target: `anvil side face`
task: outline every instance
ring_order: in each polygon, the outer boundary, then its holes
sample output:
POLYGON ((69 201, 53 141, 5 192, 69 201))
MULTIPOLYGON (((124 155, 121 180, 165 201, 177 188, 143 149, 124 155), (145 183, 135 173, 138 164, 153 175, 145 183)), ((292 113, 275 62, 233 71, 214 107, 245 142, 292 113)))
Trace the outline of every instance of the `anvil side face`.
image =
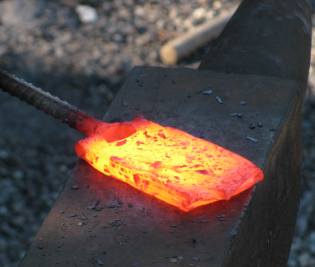
MULTIPOLYGON (((275 78, 246 75, 231 75, 205 71, 186 69, 136 68, 131 73, 125 84, 114 100, 104 119, 106 121, 130 121, 134 118, 142 115, 148 120, 184 131, 191 135, 214 143, 248 159, 264 171, 266 178, 252 190, 248 190, 228 201, 221 201, 197 208, 187 213, 143 193, 122 182, 97 172, 84 162, 80 161, 64 190, 42 226, 21 266, 25 267, 42 266, 74 266, 81 267, 103 265, 109 267, 124 267, 128 266, 143 267, 168 267, 179 266, 218 267, 253 266, 253 259, 251 255, 260 260, 260 266, 272 266, 273 259, 277 261, 278 266, 284 266, 294 223, 298 192, 300 147, 297 133, 302 96, 297 93, 300 85, 292 81, 286 81, 275 78), (210 89, 214 92, 210 95, 201 93, 210 89)), ((154 152, 150 157, 154 158, 154 152)))

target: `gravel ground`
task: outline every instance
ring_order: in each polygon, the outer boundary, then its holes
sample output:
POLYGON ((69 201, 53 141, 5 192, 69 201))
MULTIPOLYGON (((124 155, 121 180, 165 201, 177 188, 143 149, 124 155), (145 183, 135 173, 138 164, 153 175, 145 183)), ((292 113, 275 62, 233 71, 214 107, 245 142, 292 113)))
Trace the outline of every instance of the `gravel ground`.
MULTIPOLYGON (((42 87, 95 115, 99 116, 103 114, 131 68, 135 65, 160 65, 157 51, 162 43, 195 25, 218 14, 233 1, 213 0, 162 0, 158 1, 130 0, 101 1, 93 0, 78 1, 74 0, 53 1, 43 0, 0 0, 0 66, 42 87)), ((79 136, 74 131, 10 97, 0 92, 0 126, 1 130, 0 147, 0 267, 14 267, 23 256, 32 238, 55 200, 76 160, 72 146, 79 136)), ((315 208, 308 204, 315 201, 314 171, 315 145, 314 133, 315 129, 315 100, 310 99, 305 104, 304 128, 305 156, 304 167, 305 193, 303 194, 295 239, 288 266, 305 267, 315 266, 315 208)), ((196 56, 192 57, 180 64, 194 64, 205 50, 201 49, 196 56)))

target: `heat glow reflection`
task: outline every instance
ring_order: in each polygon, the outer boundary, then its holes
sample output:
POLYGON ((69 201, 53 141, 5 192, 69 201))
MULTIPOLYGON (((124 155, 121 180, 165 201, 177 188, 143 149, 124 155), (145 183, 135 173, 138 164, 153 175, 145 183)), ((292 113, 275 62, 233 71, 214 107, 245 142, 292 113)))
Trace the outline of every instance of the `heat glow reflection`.
POLYGON ((197 207, 221 200, 227 200, 249 188, 263 179, 263 172, 250 161, 226 149, 205 140, 196 137, 177 129, 163 126, 141 118, 129 122, 108 124, 100 122, 100 126, 88 137, 76 143, 76 154, 86 161, 93 167, 102 173, 120 180, 139 190, 159 199, 184 211, 189 211, 197 207))

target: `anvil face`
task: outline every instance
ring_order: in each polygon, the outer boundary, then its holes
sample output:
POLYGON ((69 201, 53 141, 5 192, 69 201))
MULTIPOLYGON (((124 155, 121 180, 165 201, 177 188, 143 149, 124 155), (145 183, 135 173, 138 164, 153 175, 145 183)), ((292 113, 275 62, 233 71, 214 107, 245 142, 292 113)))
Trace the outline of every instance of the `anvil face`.
MULTIPOLYGON (((227 200, 249 188, 264 178, 261 170, 248 160, 222 147, 202 139, 193 136, 183 131, 170 127, 166 127, 142 118, 127 122, 128 127, 132 126, 135 130, 132 134, 119 140, 112 140, 116 138, 106 138, 99 132, 78 142, 76 146, 76 151, 78 155, 96 169, 102 173, 120 180, 139 190, 178 208, 184 211, 189 211, 197 207, 221 200, 227 200)), ((126 123, 116 124, 113 134, 126 129, 126 123)), ((106 126, 103 130, 106 132, 106 126)))

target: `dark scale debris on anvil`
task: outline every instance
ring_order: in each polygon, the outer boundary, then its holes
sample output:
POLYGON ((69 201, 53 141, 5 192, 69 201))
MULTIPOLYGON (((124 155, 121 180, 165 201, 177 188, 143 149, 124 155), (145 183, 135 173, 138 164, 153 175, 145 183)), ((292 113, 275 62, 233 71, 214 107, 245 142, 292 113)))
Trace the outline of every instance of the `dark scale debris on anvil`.
MULTIPOLYGON (((203 26, 221 19, 223 26, 231 15, 239 1, 230 0, 202 1, 121 1, 38 1, 0 0, 0 67, 57 95, 101 118, 105 112, 104 121, 124 123, 140 116, 164 126, 170 126, 223 147, 248 160, 264 171, 264 180, 244 192, 230 198, 225 195, 228 191, 220 189, 220 198, 230 200, 200 206, 184 213, 160 200, 154 192, 150 197, 125 184, 97 172, 81 161, 77 163, 73 148, 74 142, 80 138, 78 134, 4 94, 0 93, 0 114, 11 114, 0 118, 0 267, 59 266, 183 266, 272 266, 307 267, 315 266, 315 251, 314 208, 309 204, 315 202, 314 169, 314 99, 313 66, 308 72, 311 44, 311 7, 306 0, 280 2, 272 1, 245 0, 222 34, 182 59, 180 43, 171 43, 178 51, 178 64, 196 70, 177 69, 141 68, 128 73, 136 65, 161 65, 158 52, 161 47, 203 26), (299 214, 295 215, 299 196, 301 162, 299 134, 299 126, 302 101, 308 73, 311 89, 304 104, 303 135, 303 165, 304 173, 299 214), (296 220, 297 222, 290 255, 287 259, 296 220)), ((115 166, 122 166, 119 175, 126 176, 141 189, 149 190, 147 173, 128 176, 129 165, 112 157, 115 166)), ((54 116, 75 127, 76 116, 63 117, 66 110, 57 108, 54 116)), ((165 170, 160 161, 156 160, 148 166, 154 170, 165 170)), ((125 144, 118 141, 117 148, 126 148, 125 144)), ((199 176, 205 175, 205 169, 198 169, 199 176)), ((193 42, 199 42, 199 38, 193 37, 193 42)), ((194 192, 204 193, 200 188, 194 192)), ((84 120, 84 113, 78 118, 84 120)))
POLYGON ((202 93, 202 94, 207 95, 212 95, 213 94, 213 90, 211 89, 205 89, 207 90, 203 90, 202 93))
POLYGON ((224 102, 222 98, 223 97, 217 96, 215 98, 218 103, 220 104, 224 104, 224 102))
POLYGON ((244 118, 243 117, 243 114, 241 113, 232 112, 234 113, 230 113, 231 118, 232 117, 236 117, 240 119, 244 118))

